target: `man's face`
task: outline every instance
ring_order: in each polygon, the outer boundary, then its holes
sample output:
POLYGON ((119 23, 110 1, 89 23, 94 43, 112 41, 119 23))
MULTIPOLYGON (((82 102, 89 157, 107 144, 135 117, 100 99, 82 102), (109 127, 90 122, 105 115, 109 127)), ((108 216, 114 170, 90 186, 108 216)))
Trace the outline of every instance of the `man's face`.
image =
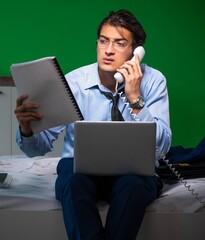
POLYGON ((132 36, 131 32, 124 28, 119 28, 109 25, 104 25, 101 30, 97 46, 97 59, 100 71, 111 72, 115 73, 117 68, 121 66, 125 61, 129 60, 132 56, 132 36))

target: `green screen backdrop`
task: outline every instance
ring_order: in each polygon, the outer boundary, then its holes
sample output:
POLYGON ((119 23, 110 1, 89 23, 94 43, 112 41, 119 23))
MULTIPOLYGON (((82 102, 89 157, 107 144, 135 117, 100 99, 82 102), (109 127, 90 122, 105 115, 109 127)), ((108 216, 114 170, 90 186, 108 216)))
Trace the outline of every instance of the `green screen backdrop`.
POLYGON ((180 0, 167 1, 161 0, 156 1, 150 0, 141 1, 135 0, 101 1, 85 0, 37 0, 33 1, 21 0, 1 1, 0 28, 0 76, 10 75, 10 65, 14 63, 33 60, 37 58, 49 56, 57 56, 64 73, 79 67, 96 61, 96 29, 99 23, 106 14, 111 10, 117 10, 123 8, 130 10, 135 14, 142 24, 147 33, 147 40, 145 45, 146 55, 143 61, 149 65, 159 70, 166 76, 169 94, 170 104, 170 115, 173 138, 172 145, 182 145, 185 147, 195 147, 204 136, 205 130, 204 92, 205 88, 204 70, 205 66, 204 56, 205 52, 205 4, 204 0, 180 0))

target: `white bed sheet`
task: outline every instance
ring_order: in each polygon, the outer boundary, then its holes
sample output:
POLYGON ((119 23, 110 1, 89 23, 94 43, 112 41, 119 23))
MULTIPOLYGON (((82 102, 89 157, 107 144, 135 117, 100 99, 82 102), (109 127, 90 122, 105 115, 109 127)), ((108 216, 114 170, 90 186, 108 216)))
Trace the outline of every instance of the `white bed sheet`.
MULTIPOLYGON (((55 193, 56 167, 60 158, 39 157, 33 158, 29 158, 25 156, 0 156, 0 172, 7 172, 14 178, 9 189, 0 189, 0 209, 39 211, 50 210, 57 210, 61 209, 60 203, 55 198, 55 193)), ((147 212, 184 212, 188 213, 199 212, 205 212, 205 204, 200 203, 182 183, 177 182, 172 184, 166 184, 163 192, 160 197, 147 207, 147 212)), ((191 189, 194 189, 194 193, 198 193, 198 197, 205 203, 205 178, 195 179, 187 180, 187 185, 191 185, 191 189)))

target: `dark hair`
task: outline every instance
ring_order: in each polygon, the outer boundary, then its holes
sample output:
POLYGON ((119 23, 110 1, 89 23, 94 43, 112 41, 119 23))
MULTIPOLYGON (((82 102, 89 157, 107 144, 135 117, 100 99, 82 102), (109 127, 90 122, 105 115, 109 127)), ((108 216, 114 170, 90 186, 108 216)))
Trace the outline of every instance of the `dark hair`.
POLYGON ((113 11, 110 12, 108 16, 104 18, 100 24, 97 29, 97 34, 98 38, 99 38, 101 30, 104 25, 110 25, 116 27, 121 27, 125 28, 131 32, 133 37, 133 48, 134 48, 141 45, 141 46, 145 43, 146 35, 146 34, 142 26, 138 20, 136 18, 130 11, 123 9, 122 9, 115 12, 113 11))

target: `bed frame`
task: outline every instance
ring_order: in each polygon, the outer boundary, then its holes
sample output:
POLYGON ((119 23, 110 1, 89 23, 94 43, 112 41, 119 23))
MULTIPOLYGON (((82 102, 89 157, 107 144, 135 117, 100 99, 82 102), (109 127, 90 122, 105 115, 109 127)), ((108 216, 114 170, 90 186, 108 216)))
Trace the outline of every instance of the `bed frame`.
MULTIPOLYGON (((1 240, 13 240, 17 239, 26 240, 57 240, 55 239, 63 240, 67 240, 67 238, 64 226, 63 219, 61 211, 22 211, 8 210, 0 209, 0 216, 1 222, 0 226, 1 240)), ((205 219, 205 213, 175 213, 146 213, 145 217, 141 226, 140 231, 136 240, 179 240, 203 240, 205 235, 204 221, 205 219)), ((106 215, 106 212, 101 212, 102 217, 106 215)))

